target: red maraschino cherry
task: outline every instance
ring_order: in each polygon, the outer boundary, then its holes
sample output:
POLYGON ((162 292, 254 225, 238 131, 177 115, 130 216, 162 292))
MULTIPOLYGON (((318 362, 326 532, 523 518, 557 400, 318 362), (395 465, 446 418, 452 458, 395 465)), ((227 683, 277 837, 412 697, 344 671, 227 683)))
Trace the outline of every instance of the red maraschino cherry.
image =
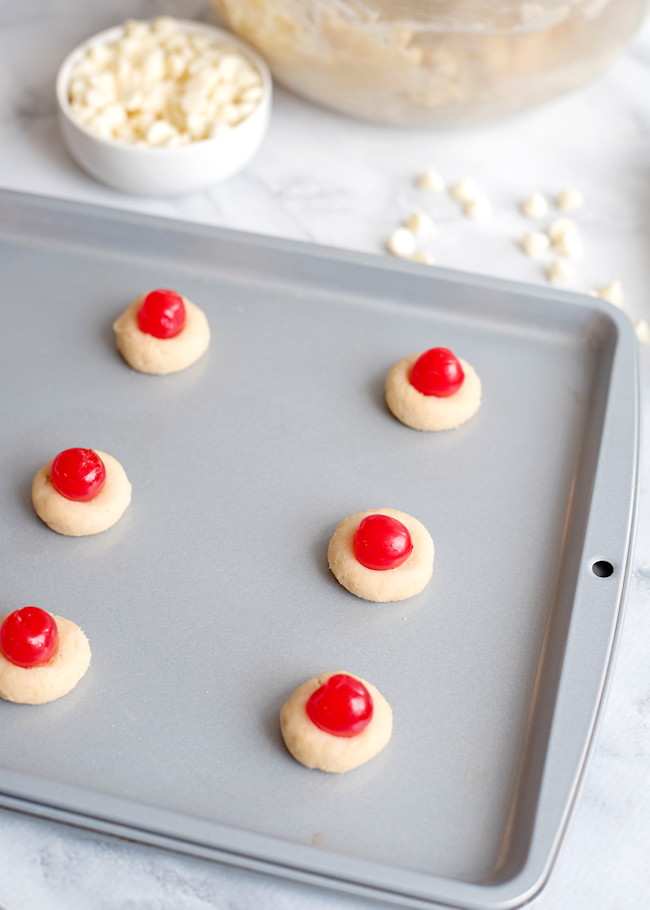
POLYGON ((412 366, 409 379, 412 386, 421 393, 428 396, 443 397, 449 397, 459 390, 464 380, 464 372, 458 358, 448 349, 440 347, 430 349, 422 354, 412 366))
POLYGON ((410 533, 404 524, 396 519, 382 514, 374 514, 365 517, 360 523, 353 540, 353 545, 356 558, 361 564, 367 568, 381 571, 396 568, 404 563, 413 549, 410 533))
POLYGON ((373 703, 370 694, 361 681, 346 674, 336 674, 331 677, 311 695, 306 704, 306 712, 312 722, 323 731, 339 737, 353 737, 362 732, 371 720, 373 712, 373 703))
POLYGON ((106 479, 106 470, 103 462, 97 453, 91 449, 81 448, 72 448, 63 451, 56 456, 52 464, 50 475, 53 486, 61 495, 70 500, 78 502, 86 502, 96 497, 103 487, 106 479))
POLYGON ((49 613, 35 606, 27 606, 8 615, 0 627, 0 650, 8 661, 22 668, 30 668, 47 663, 53 654, 58 644, 58 631, 55 620, 49 613))
POLYGON ((165 289, 157 289, 146 295, 137 314, 137 320, 140 330, 145 333, 161 339, 167 339, 172 338, 179 334, 185 325, 186 317, 185 305, 181 296, 173 290, 165 289))

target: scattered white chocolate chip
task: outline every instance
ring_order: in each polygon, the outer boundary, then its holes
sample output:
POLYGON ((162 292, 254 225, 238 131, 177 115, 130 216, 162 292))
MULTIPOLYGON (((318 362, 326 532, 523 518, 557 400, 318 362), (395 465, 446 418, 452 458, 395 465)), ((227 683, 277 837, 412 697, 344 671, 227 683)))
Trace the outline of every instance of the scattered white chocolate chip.
POLYGON ((417 250, 410 256, 410 260, 414 262, 430 265, 434 263, 434 259, 432 255, 429 251, 425 250, 417 250))
POLYGON ((537 259, 542 257, 550 248, 550 240, 547 234, 540 231, 534 231, 526 234, 522 239, 521 246, 525 254, 532 259, 537 259))
POLYGON ((130 144, 159 147, 203 140, 220 134, 217 126, 233 127, 251 115, 262 99, 264 82, 259 71, 246 55, 233 46, 207 34, 190 34, 177 20, 166 16, 147 22, 129 20, 124 24, 122 36, 112 43, 91 47, 73 67, 68 90, 72 113, 89 129, 101 136, 130 144))
POLYGON ((574 277, 573 269, 565 261, 554 259, 547 270, 547 277, 550 282, 556 284, 566 284, 571 282, 574 277))
POLYGON ((452 186, 450 193, 457 201, 464 203, 476 199, 479 194, 478 188, 472 178, 465 177, 452 186))
POLYGON ((426 192, 441 193, 446 190, 446 183, 438 171, 433 168, 429 168, 417 178, 416 183, 417 188, 426 192))
POLYGON ((580 192, 574 189, 565 189, 558 194, 555 204, 558 209, 562 211, 569 212, 574 211, 582 207, 584 203, 584 197, 580 192))
POLYGON ((596 293, 598 297, 607 301, 620 308, 624 307, 625 299, 622 283, 618 280, 614 280, 613 282, 599 288, 596 293))
POLYGON ((640 344, 645 345, 650 345, 650 325, 647 320, 643 319, 635 321, 633 324, 637 338, 640 344))
POLYGON ((486 221, 492 216, 492 208, 488 199, 482 194, 478 194, 475 198, 465 201, 463 205, 464 214, 471 219, 479 221, 486 221))
POLYGON ((570 219, 566 218, 562 218, 554 221, 547 230, 552 243, 555 243, 561 239, 564 234, 571 231, 577 231, 577 225, 570 219))
POLYGON ((408 216, 405 223, 406 227, 414 234, 417 236, 430 234, 433 230, 433 221, 425 212, 414 212, 408 216))
POLYGON ((400 227, 393 232, 389 238, 386 245, 388 251, 394 256, 407 259, 411 257, 415 251, 416 242, 415 237, 411 230, 405 227, 400 227))
POLYGON ((582 255, 583 249, 582 240, 577 227, 573 225, 557 235, 553 242, 554 249, 561 255, 570 258, 578 258, 582 255))
POLYGON ((545 217, 548 212, 548 204, 544 196, 540 192, 535 192, 521 203, 521 211, 527 218, 534 219, 539 219, 545 217))

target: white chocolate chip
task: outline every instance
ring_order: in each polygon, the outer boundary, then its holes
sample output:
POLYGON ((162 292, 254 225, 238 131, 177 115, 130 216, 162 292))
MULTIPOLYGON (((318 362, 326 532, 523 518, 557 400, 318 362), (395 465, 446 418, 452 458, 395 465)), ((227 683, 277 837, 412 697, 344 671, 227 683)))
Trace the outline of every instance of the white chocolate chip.
POLYGON ((166 68, 165 57, 162 50, 158 49, 148 54, 141 60, 140 69, 142 77, 146 84, 150 85, 156 83, 165 78, 166 74, 166 68))
POLYGON ((584 197, 580 192, 574 189, 565 189, 559 193, 556 199, 556 207, 562 211, 569 212, 577 210, 583 206, 584 202, 584 197))
POLYGON ((148 39, 149 35, 149 28, 147 23, 136 20, 127 20, 124 24, 124 35, 133 39, 143 41, 148 39))
POLYGON ((650 325, 647 320, 643 319, 634 321, 634 327, 637 339, 641 345, 650 345, 650 325))
POLYGON ((492 208, 488 198, 479 193, 475 198, 465 201, 463 205, 463 210, 466 216, 474 220, 481 221, 489 220, 492 214, 492 208))
POLYGON ((113 130, 117 127, 124 125, 127 118, 127 115, 125 110, 120 104, 114 103, 105 108, 100 115, 103 121, 109 126, 110 130, 113 130))
POLYGON ((238 108, 240 120, 244 119, 252 113, 256 106, 256 104, 247 102, 245 103, 239 103, 238 108))
POLYGON ((479 194, 478 188, 473 180, 469 177, 465 177, 452 186, 450 193, 458 202, 469 202, 475 200, 479 194))
POLYGON ((127 124, 115 127, 112 132, 113 137, 129 144, 135 142, 135 134, 131 127, 127 124))
POLYGON ((148 144, 154 146, 160 146, 168 144, 170 140, 177 134, 177 130, 168 122, 164 120, 156 120, 151 125, 147 131, 146 138, 148 144))
POLYGON ((625 301, 625 297, 622 284, 619 279, 599 288, 596 293, 601 298, 611 303, 615 306, 621 308, 624 306, 625 301))
POLYGON ((88 84, 83 78, 78 78, 71 81, 69 88, 69 94, 72 101, 84 99, 88 88, 88 84))
POLYGON ((141 110, 144 102, 144 96, 142 91, 134 91, 129 93, 124 97, 122 102, 125 110, 129 113, 136 112, 141 110))
POLYGON ((187 119, 187 127, 191 136, 194 140, 205 138, 209 128, 209 121, 204 117, 199 114, 195 113, 189 115, 187 119))
POLYGON ((136 79, 133 73, 133 64, 128 60, 124 58, 121 58, 116 60, 113 66, 113 70, 119 83, 127 90, 132 90, 137 87, 136 84, 136 79))
POLYGON ((136 116, 130 118, 129 122, 138 137, 145 137, 150 127, 156 120, 155 114, 145 111, 139 111, 136 116))
POLYGON ((583 248, 581 238, 577 226, 573 225, 557 235, 553 242, 554 249, 563 256, 570 258, 579 258, 582 254, 583 248))
POLYGON ((566 284, 571 282, 574 277, 573 269, 565 261, 554 259, 547 270, 547 277, 550 282, 556 284, 566 284))
POLYGON ((446 189, 446 183, 437 170, 433 168, 429 168, 417 178, 416 183, 417 188, 425 192, 438 193, 443 193, 446 189))
POLYGON ((96 111, 100 111, 107 106, 112 103, 114 96, 111 94, 104 93, 93 89, 89 89, 86 94, 86 104, 96 111))
POLYGON ((219 64, 218 70, 221 77, 229 81, 234 79, 239 73, 242 67, 242 58, 231 53, 224 55, 219 64))
POLYGON ((116 82, 114 74, 109 71, 104 71, 91 77, 88 81, 90 88, 109 95, 114 96, 116 88, 116 82))
POLYGON ((524 252, 527 256, 533 259, 539 259, 550 249, 550 241, 548 235, 540 231, 534 231, 528 233, 522 238, 521 245, 524 252))
POLYGON ((136 58, 140 58, 146 45, 142 39, 138 38, 125 37, 115 44, 115 50, 121 59, 126 59, 132 63, 136 58))
POLYGON ((577 231, 577 225, 570 219, 566 218, 562 218, 554 221, 547 230, 552 243, 559 241, 564 234, 571 231, 577 231))
POLYGON ((166 76, 171 79, 176 80, 180 79, 185 73, 187 65, 187 58, 181 54, 177 53, 173 53, 167 56, 165 64, 166 72, 166 76))
POLYGON ((87 128, 93 131, 96 135, 106 139, 111 138, 112 132, 112 128, 110 124, 105 122, 100 111, 99 115, 96 113, 93 117, 88 120, 86 124, 87 128))
POLYGON ((94 46, 89 50, 87 55, 89 60, 95 66, 96 70, 103 67, 113 59, 113 52, 111 48, 106 45, 99 44, 94 46))
POLYGON ((545 217, 548 212, 548 204, 544 196, 540 192, 535 192, 521 203, 521 211, 527 218, 534 219, 539 219, 545 217))
POLYGON ((386 245, 388 251, 393 255, 399 258, 410 258, 415 251, 415 236, 408 228, 400 227, 393 232, 389 238, 386 245))
POLYGON ((417 236, 426 235, 433 232, 433 221, 426 213, 420 212, 414 212, 408 216, 405 223, 406 227, 414 234, 417 236))
POLYGON ((229 104, 222 107, 219 112, 219 119, 227 125, 232 126, 240 122, 241 116, 239 106, 234 104, 229 104))
POLYGON ((259 85, 253 85, 240 92, 239 98, 245 102, 252 102, 256 103, 260 101, 263 93, 263 88, 259 85))
POLYGON ((425 250, 417 250, 409 257, 411 261, 423 264, 430 265, 434 263, 434 259, 432 255, 429 251, 425 250))

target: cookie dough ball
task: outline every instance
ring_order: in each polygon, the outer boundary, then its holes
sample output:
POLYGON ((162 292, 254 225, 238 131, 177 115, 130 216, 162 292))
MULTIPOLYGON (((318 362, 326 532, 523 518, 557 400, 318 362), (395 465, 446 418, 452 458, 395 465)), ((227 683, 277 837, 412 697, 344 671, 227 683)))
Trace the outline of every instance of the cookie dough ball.
POLYGON ((45 464, 35 475, 32 486, 32 500, 35 511, 41 520, 57 533, 68 536, 85 536, 99 533, 113 526, 123 515, 131 500, 131 485, 121 464, 113 457, 99 450, 71 449, 63 452, 45 464), (90 476, 88 465, 92 460, 94 455, 104 469, 103 482, 97 487, 97 476, 90 476), (87 499, 78 499, 89 485, 93 496, 87 499), (62 460, 66 463, 61 467, 62 460))
POLYGON ((435 348, 428 351, 411 354, 395 364, 388 372, 385 387, 387 405, 396 418, 411 428, 427 431, 439 431, 457 428, 472 417, 478 411, 481 401, 481 382, 473 367, 463 359, 457 358, 446 348, 435 348))
POLYGON ((297 761, 310 768, 336 773, 348 771, 360 766, 378 754, 390 740, 392 731, 392 711, 389 704, 375 687, 360 677, 339 672, 327 672, 309 680, 292 693, 282 707, 280 713, 281 732, 287 749, 297 761))
POLYGON ((129 365, 140 372, 160 375, 181 371, 196 362, 207 350, 210 340, 210 329, 205 315, 199 307, 175 292, 165 289, 159 289, 137 297, 118 318, 113 325, 118 350, 129 365))
POLYGON ((35 607, 28 607, 0 617, 0 698, 22 704, 42 704, 58 699, 72 690, 87 671, 91 658, 90 646, 84 633, 75 623, 35 607))
POLYGON ((434 544, 428 531, 417 519, 399 510, 383 508, 356 513, 344 519, 337 527, 328 545, 328 560, 331 571, 342 586, 352 593, 364 599, 375 602, 400 601, 419 594, 432 577, 434 557, 434 544))

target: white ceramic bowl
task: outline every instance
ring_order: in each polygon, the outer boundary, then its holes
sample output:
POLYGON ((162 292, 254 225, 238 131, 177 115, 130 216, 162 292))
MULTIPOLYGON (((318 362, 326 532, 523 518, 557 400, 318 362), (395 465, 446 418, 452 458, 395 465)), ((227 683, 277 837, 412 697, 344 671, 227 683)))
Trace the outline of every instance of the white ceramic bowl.
POLYGON ((101 137, 87 128, 75 117, 68 100, 68 88, 73 67, 91 47, 117 40, 123 35, 123 26, 114 27, 91 37, 72 51, 63 62, 57 74, 56 91, 61 129, 69 151, 81 167, 98 180, 119 190, 138 195, 172 195, 200 190, 232 175, 245 166, 259 148, 267 129, 271 107, 272 85, 270 73, 263 59, 240 40, 227 31, 199 22, 178 20, 180 28, 192 34, 203 34, 221 40, 245 54, 259 70, 262 78, 263 95, 255 110, 243 121, 217 137, 198 141, 177 147, 139 147, 101 137))

